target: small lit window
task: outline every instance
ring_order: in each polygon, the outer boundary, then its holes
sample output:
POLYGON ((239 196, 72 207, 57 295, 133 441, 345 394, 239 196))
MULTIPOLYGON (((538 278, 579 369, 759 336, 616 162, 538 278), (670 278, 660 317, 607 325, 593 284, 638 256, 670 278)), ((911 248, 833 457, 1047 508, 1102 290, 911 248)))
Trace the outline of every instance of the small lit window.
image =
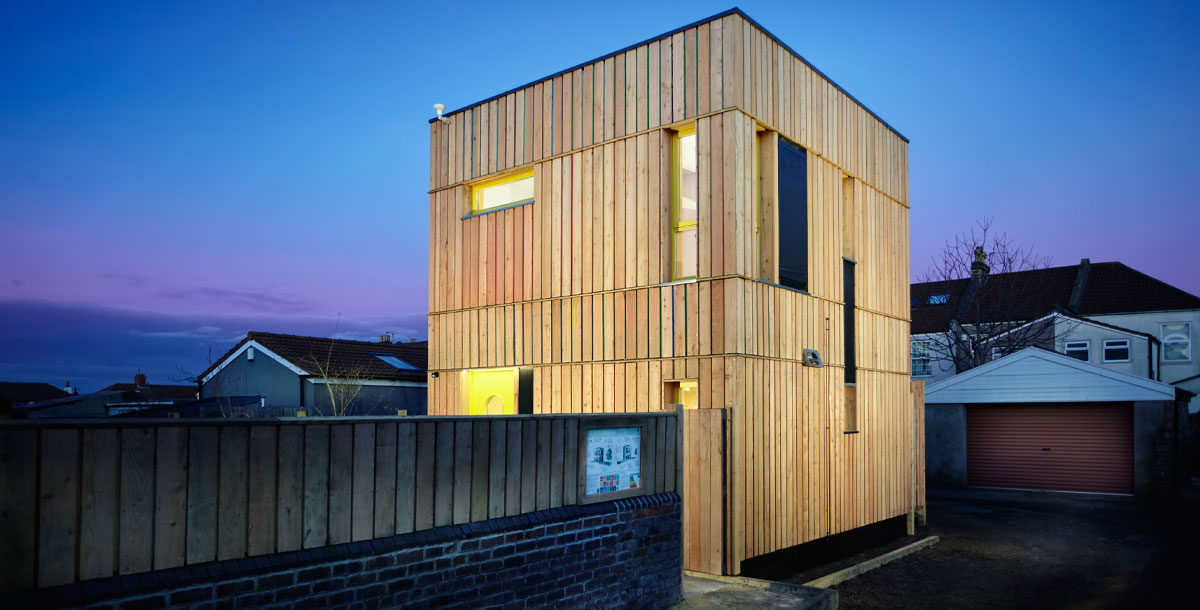
POLYGON ((929 295, 927 302, 928 305, 936 305, 947 304, 949 297, 949 293, 945 293, 941 294, 929 295))
POLYGON ((373 356, 387 364, 395 368, 402 370, 421 370, 416 367, 391 354, 374 353, 373 356))
POLYGON ((932 374, 929 342, 923 341, 911 342, 911 368, 913 377, 926 377, 932 374))
POLYGON ((1105 340, 1104 347, 1103 358, 1104 362, 1128 362, 1130 359, 1130 353, 1129 340, 1105 340))
POLYGON ((1087 341, 1077 341, 1075 342, 1066 342, 1064 346, 1064 354, 1082 361, 1087 362, 1090 360, 1090 343, 1087 341))
POLYGON ((479 212, 532 202, 534 198, 534 176, 532 170, 507 176, 479 184, 472 189, 472 212, 479 212))
POLYGON ((1167 323, 1161 325, 1162 357, 1163 362, 1187 362, 1191 360, 1190 349, 1190 323, 1167 323))
POLYGON ((673 233, 673 279, 689 279, 697 276, 698 237, 697 223, 698 211, 697 139, 694 129, 685 129, 680 131, 675 139, 674 154, 674 175, 673 186, 674 190, 673 233))
POLYGON ((683 405, 684 409, 688 410, 697 409, 699 396, 698 387, 698 381, 694 380, 680 380, 682 381, 666 382, 665 387, 667 392, 666 397, 670 403, 683 405))

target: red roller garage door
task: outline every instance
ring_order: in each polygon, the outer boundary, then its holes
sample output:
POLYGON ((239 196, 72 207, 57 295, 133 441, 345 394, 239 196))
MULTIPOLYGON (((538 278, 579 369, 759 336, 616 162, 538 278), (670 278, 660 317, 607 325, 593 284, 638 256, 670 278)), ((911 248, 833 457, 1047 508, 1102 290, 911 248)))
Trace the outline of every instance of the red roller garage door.
POLYGON ((1133 493, 1133 455, 1132 406, 1125 404, 1064 404, 976 405, 967 407, 967 460, 968 484, 975 486, 1117 493, 1133 493))

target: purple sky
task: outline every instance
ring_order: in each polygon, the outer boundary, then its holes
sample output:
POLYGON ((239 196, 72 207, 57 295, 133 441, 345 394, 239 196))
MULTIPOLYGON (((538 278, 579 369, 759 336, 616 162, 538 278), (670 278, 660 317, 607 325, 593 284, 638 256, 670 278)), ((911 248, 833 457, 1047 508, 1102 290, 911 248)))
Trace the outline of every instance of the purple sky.
MULTIPOLYGON (((435 101, 454 109, 728 8, 731 4, 619 2, 564 4, 360 3, 342 9, 312 3, 6 3, 0 10, 0 310, 0 380, 66 381, 90 390, 146 372, 153 382, 166 382, 180 368, 198 372, 249 329, 364 338, 390 331, 401 337, 423 337, 426 303, 428 119, 435 101)), ((1118 260, 1193 293, 1200 293, 1194 245, 1200 221, 1200 175, 1191 162, 1200 130, 1200 12, 1194 2, 1010 3, 977 8, 950 2, 741 3, 740 7, 910 138, 913 271, 919 274, 940 245, 984 216, 1058 265, 1118 260)))

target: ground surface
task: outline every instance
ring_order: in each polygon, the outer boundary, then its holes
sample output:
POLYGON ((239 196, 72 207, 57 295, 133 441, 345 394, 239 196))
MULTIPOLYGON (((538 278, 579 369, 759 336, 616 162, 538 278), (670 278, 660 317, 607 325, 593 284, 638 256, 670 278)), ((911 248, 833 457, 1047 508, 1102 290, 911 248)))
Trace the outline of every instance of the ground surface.
POLYGON ((827 606, 831 600, 827 592, 820 589, 806 589, 802 587, 780 587, 750 586, 736 582, 732 579, 725 581, 704 577, 685 575, 682 586, 683 600, 674 607, 679 610, 723 610, 775 608, 783 609, 814 608, 822 608, 827 606))
MULTIPOLYGON (((928 525, 918 529, 917 535, 861 553, 854 560, 864 559, 932 534, 941 538, 935 545, 838 585, 840 608, 852 610, 878 608, 1022 608, 1085 608, 1200 607, 1200 512, 1195 501, 1166 505, 1141 502, 1127 497, 1015 491, 932 492, 928 502, 928 525)), ((846 566, 847 560, 786 578, 791 582, 802 582, 846 566)))

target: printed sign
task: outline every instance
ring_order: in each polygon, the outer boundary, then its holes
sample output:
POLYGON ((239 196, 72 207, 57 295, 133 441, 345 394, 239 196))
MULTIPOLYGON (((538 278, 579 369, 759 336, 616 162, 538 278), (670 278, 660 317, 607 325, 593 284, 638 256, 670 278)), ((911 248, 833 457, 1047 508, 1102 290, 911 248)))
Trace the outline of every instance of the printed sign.
POLYGON ((641 428, 637 427, 626 428, 599 428, 586 430, 586 482, 585 493, 589 495, 635 489, 641 486, 640 466, 641 428))

